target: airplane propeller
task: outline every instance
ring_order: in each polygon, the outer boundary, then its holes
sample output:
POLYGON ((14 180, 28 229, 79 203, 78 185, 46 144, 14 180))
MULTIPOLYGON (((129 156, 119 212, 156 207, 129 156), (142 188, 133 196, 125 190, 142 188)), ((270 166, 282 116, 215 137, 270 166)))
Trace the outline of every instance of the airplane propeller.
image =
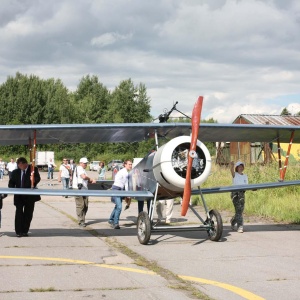
POLYGON ((191 176, 193 160, 195 158, 196 154, 196 149, 198 137, 200 121, 201 114, 203 101, 203 96, 199 96, 198 100, 197 101, 194 106, 192 114, 192 131, 191 138, 190 149, 188 157, 188 162, 186 174, 186 178, 184 190, 183 197, 182 201, 181 216, 185 216, 187 212, 189 205, 191 194, 191 176))

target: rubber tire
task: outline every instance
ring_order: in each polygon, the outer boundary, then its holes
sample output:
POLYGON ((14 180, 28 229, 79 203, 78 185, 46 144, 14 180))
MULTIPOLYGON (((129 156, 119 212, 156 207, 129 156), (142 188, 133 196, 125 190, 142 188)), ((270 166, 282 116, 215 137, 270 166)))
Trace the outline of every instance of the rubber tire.
POLYGON ((150 219, 147 213, 143 211, 139 213, 137 221, 137 234, 140 244, 146 245, 149 241, 151 236, 151 224, 150 219))
POLYGON ((209 210, 210 219, 208 219, 207 218, 206 223, 211 225, 214 228, 207 231, 211 241, 219 241, 222 236, 223 230, 223 224, 222 219, 220 213, 216 210, 211 210, 210 212, 209 210))

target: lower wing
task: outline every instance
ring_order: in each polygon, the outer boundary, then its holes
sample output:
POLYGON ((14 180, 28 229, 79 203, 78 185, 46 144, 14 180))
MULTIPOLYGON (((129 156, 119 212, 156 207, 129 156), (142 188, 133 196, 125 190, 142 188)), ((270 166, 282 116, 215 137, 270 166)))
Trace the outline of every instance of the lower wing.
MULTIPOLYGON (((219 187, 205 188, 201 189, 202 194, 207 194, 222 193, 239 191, 244 190, 242 191, 251 190, 265 189, 272 188, 277 188, 296 185, 300 185, 300 180, 295 180, 297 181, 291 181, 273 182, 269 183, 251 184, 245 185, 225 186, 219 187)), ((193 190, 191 195, 197 195, 199 194, 199 190, 193 190)))

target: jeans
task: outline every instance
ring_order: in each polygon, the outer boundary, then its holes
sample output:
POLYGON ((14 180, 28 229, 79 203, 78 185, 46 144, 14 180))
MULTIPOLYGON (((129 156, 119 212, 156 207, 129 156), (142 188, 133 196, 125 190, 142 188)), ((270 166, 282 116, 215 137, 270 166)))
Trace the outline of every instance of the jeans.
MULTIPOLYGON (((120 197, 112 197, 111 199, 114 204, 115 202, 115 206, 110 216, 110 217, 109 221, 115 225, 119 224, 119 220, 122 209, 122 198, 120 197)), ((115 190, 120 190, 122 189, 112 186, 112 189, 115 190)))
POLYGON ((49 179, 53 179, 53 168, 48 168, 48 174, 47 178, 49 179))
POLYGON ((63 189, 69 189, 69 182, 70 178, 61 177, 61 180, 63 185, 63 189))
POLYGON ((116 225, 119 224, 119 220, 122 209, 122 201, 121 197, 113 197, 115 202, 115 206, 110 216, 110 221, 116 225))
POLYGON ((0 179, 3 179, 4 171, 3 169, 0 169, 0 179))

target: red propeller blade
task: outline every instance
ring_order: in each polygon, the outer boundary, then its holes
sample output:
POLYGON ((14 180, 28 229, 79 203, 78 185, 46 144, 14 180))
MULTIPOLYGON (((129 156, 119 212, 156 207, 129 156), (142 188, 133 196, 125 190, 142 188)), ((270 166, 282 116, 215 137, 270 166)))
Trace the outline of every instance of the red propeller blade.
POLYGON ((200 95, 193 109, 192 116, 192 129, 191 140, 190 149, 188 157, 188 163, 187 168, 185 185, 184 190, 182 204, 181 212, 181 216, 185 216, 187 212, 190 200, 191 194, 191 175, 193 159, 193 153, 195 152, 196 148, 199 130, 200 120, 202 108, 203 101, 203 97, 201 96, 200 95))

